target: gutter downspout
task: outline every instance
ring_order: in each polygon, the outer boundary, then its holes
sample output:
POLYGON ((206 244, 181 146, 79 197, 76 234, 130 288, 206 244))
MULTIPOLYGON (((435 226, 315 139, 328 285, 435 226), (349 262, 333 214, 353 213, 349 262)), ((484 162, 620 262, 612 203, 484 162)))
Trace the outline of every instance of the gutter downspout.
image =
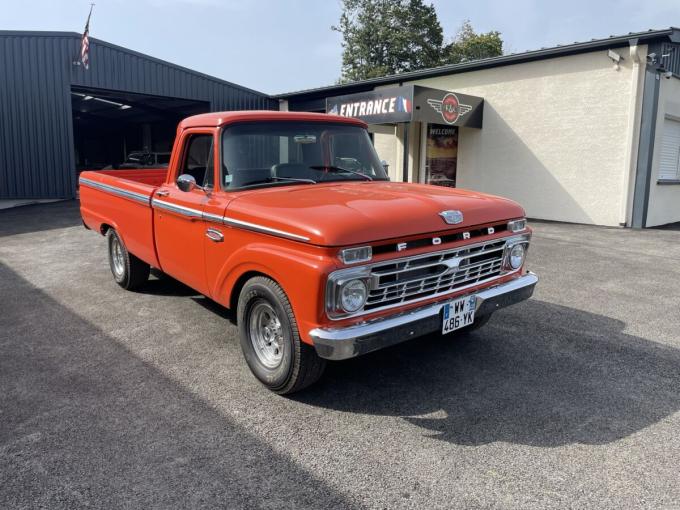
POLYGON ((632 64, 632 70, 628 116, 628 139, 626 145, 625 159, 626 167, 623 173, 621 206, 618 223, 622 226, 632 226, 632 216, 635 176, 637 168, 637 162, 640 134, 640 121, 642 98, 641 90, 642 86, 642 75, 640 62, 646 60, 646 52, 642 52, 638 44, 639 40, 637 38, 629 40, 629 53, 632 64))
POLYGON ((649 43, 643 75, 644 87, 642 94, 642 107, 640 119, 640 136, 637 159, 637 166, 635 178, 631 220, 631 227, 636 228, 646 228, 652 173, 652 166, 656 132, 657 115, 659 106, 660 80, 659 67, 657 57, 661 55, 662 47, 661 42, 649 43), (656 56, 652 59, 648 58, 652 54, 656 56))

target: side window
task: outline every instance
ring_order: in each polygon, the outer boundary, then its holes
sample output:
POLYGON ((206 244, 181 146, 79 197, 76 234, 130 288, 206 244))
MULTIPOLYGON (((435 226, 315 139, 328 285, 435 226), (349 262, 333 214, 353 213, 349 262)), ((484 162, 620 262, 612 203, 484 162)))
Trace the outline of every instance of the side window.
POLYGON ((213 155, 213 134, 198 134, 190 136, 186 153, 180 174, 187 174, 193 176, 199 186, 208 187, 213 187, 214 174, 213 155))
POLYGON ((658 177, 658 181, 676 181, 680 180, 680 121, 665 117, 664 121, 662 134, 659 164, 658 177))

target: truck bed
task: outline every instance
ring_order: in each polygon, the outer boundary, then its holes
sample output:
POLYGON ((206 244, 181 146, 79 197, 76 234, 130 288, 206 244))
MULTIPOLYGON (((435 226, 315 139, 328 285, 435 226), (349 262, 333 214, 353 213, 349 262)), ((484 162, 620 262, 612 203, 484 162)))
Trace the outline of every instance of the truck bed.
POLYGON ((90 229, 104 233, 112 226, 116 230, 131 253, 155 267, 159 266, 155 246, 153 228, 153 211, 151 207, 151 198, 155 190, 165 181, 167 169, 139 169, 84 171, 80 175, 80 208, 84 223, 90 229))

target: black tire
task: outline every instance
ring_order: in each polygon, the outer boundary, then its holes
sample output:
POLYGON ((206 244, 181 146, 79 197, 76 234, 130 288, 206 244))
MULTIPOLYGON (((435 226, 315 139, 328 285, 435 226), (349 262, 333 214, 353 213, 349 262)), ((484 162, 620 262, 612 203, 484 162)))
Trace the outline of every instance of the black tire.
POLYGON ((326 361, 318 356, 313 347, 301 341, 296 321, 289 300, 281 287, 271 279, 264 277, 254 277, 246 282, 239 296, 237 311, 237 322, 239 330, 241 347, 246 361, 254 376, 265 386, 272 391, 282 395, 297 392, 316 382, 324 372, 326 361), (268 319, 273 328, 260 327, 260 321, 268 319))
POLYGON ((123 288, 127 290, 133 290, 138 288, 147 282, 150 272, 150 266, 129 252, 120 237, 114 229, 110 229, 107 233, 109 264, 115 281, 123 288))

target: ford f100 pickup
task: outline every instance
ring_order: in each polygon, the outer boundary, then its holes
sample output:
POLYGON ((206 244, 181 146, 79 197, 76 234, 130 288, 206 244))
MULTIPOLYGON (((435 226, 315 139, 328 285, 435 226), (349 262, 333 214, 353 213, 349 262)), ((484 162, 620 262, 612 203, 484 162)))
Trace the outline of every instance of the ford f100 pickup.
POLYGON ((538 278, 523 267, 531 235, 523 209, 511 200, 471 191, 419 184, 390 182, 370 140, 366 124, 356 119, 322 114, 261 111, 212 113, 190 117, 179 124, 168 169, 133 169, 83 172, 80 177, 81 214, 86 227, 107 236, 110 268, 117 284, 130 291, 145 284, 153 267, 164 272, 234 312, 244 357, 254 375, 268 388, 280 394, 294 393, 319 379, 327 361, 347 359, 426 334, 445 334, 479 328, 500 308, 530 298, 538 278))

